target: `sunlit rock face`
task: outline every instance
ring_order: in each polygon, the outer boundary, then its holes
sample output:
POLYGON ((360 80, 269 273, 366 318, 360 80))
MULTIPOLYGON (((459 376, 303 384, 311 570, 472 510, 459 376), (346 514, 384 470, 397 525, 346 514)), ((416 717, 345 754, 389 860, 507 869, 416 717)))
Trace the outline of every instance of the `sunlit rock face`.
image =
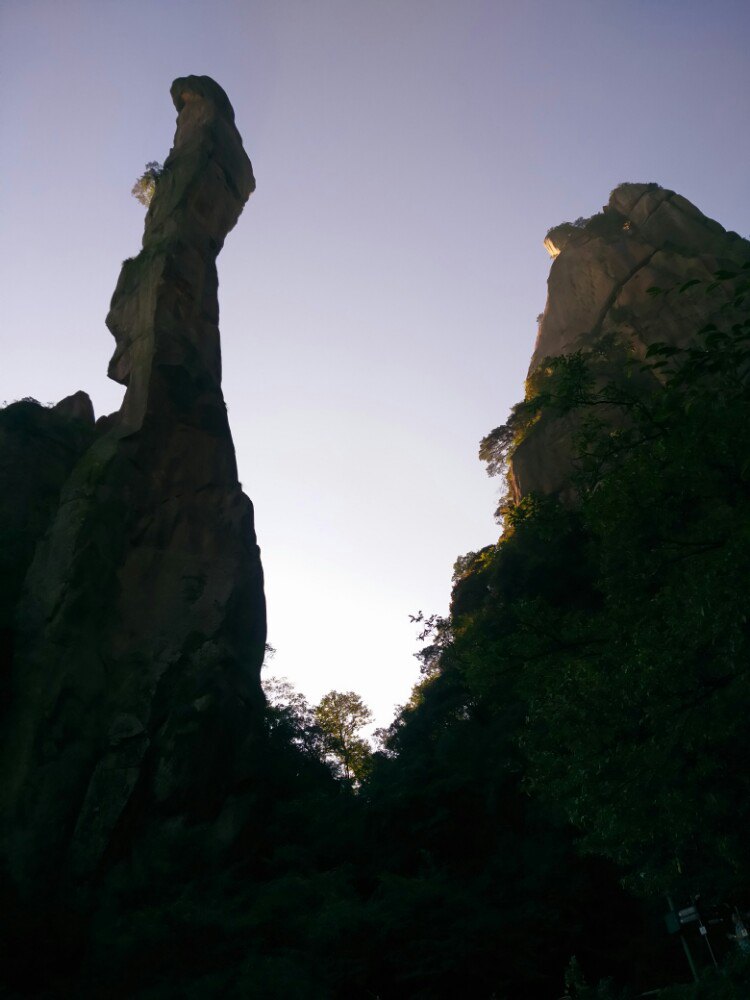
MULTIPOLYGON (((175 80, 171 92, 178 114, 175 138, 148 212, 140 255, 124 264, 106 321, 117 342, 109 374, 127 387, 120 413, 96 426, 100 432, 67 474, 44 537, 36 544, 14 615, 14 651, 4 724, 1 765, 3 846, 11 878, 26 896, 46 892, 56 885, 85 882, 131 849, 134 840, 167 824, 220 824, 224 843, 233 836, 224 805, 239 781, 259 729, 263 700, 258 677, 266 638, 263 581, 251 502, 241 490, 221 386, 216 258, 256 184, 227 96, 211 78, 193 76, 175 80)), ((86 420, 84 399, 73 397, 60 405, 69 419, 86 420)))
POLYGON ((573 224, 569 223, 564 223, 559 226, 555 227, 548 232, 544 240, 544 246, 552 259, 555 259, 567 245, 570 239, 571 234, 575 232, 575 228, 573 224))
MULTIPOLYGON (((614 377, 626 357, 642 359, 650 345, 660 341, 683 348, 695 338, 698 330, 708 322, 727 322, 719 314, 728 294, 719 288, 707 296, 706 284, 717 270, 750 259, 750 243, 707 217, 682 196, 656 185, 627 183, 615 188, 602 212, 589 219, 560 225, 548 232, 544 245, 553 258, 548 283, 548 296, 530 366, 530 374, 547 358, 586 350, 598 354, 597 369, 601 379, 614 377), (694 277, 703 283, 679 295, 675 289, 694 277), (653 297, 646 291, 653 286, 676 292, 653 297)), ((575 421, 544 416, 514 451, 509 472, 510 491, 517 500, 532 491, 564 494, 570 492, 571 442, 575 421)))

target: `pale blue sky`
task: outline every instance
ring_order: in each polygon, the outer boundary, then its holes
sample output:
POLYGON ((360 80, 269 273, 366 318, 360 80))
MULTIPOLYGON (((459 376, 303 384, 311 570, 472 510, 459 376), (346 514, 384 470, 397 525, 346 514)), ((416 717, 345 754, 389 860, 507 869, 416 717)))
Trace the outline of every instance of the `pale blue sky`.
POLYGON ((0 400, 29 395, 50 402, 82 387, 91 394, 98 414, 118 407, 121 390, 104 376, 113 343, 103 323, 122 259, 138 252, 144 213, 128 192, 146 161, 166 157, 175 128, 168 86, 176 75, 209 73, 227 90, 259 184, 219 260, 224 385, 243 484, 253 500, 267 577, 270 640, 279 650, 274 666, 314 700, 331 687, 358 690, 385 724, 418 675, 410 611, 446 611, 454 557, 495 540, 496 487, 476 459, 477 443, 521 396, 550 264, 541 242, 550 225, 598 210, 619 181, 656 181, 679 191, 727 227, 750 234, 748 95, 750 91, 750 2, 646 0, 461 0, 343 0, 236 2, 229 0, 1 0, 0 11, 2 182, 0 189, 0 277, 3 318, 0 400))

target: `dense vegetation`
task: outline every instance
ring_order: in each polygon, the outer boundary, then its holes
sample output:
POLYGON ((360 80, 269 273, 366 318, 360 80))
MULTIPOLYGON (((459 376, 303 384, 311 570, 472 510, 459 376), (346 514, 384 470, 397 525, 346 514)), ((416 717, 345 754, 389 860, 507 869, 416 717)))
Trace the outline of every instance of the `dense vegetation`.
POLYGON ((503 505, 504 530, 499 542, 457 561, 450 617, 424 622, 423 679, 370 757, 356 733, 367 712, 352 692, 312 709, 288 690, 270 699, 266 730, 247 784, 245 832, 227 867, 195 855, 188 830, 175 831, 175 842, 114 867, 106 877, 84 954, 70 944, 49 975, 68 983, 72 966, 86 968, 83 992, 145 997, 388 998, 623 999, 659 989, 662 1000, 739 1000, 750 995, 750 963, 741 946, 741 916, 750 906, 749 795, 750 635, 747 613, 750 549, 750 324, 744 301, 747 277, 726 273, 716 279, 734 289, 725 329, 705 328, 686 351, 654 345, 645 361, 626 361, 617 380, 600 378, 594 359, 581 354, 546 361, 507 424, 486 437, 481 451, 493 471, 501 471, 514 446, 545 413, 575 414, 578 430, 574 501, 531 495, 503 505), (668 934, 665 913, 693 906, 696 901, 718 969, 695 920, 681 930, 700 984, 694 984, 678 934, 668 934))

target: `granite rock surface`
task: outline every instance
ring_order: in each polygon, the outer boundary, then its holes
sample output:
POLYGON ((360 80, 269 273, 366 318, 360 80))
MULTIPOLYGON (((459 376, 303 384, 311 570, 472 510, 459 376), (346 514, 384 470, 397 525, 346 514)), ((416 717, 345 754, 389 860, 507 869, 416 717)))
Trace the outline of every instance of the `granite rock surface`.
MULTIPOLYGON (((599 378, 616 378, 625 357, 644 359, 649 346, 659 341, 681 348, 692 342, 701 328, 709 322, 727 323, 721 312, 728 295, 720 288, 708 296, 705 289, 716 271, 750 260, 750 243, 707 217, 685 198, 658 185, 626 183, 615 188, 602 212, 586 220, 560 224, 549 231, 544 243, 553 260, 549 276, 547 302, 540 321, 529 373, 534 372, 548 358, 584 351, 596 354, 599 378), (673 292, 691 278, 701 282, 681 295, 673 292), (651 296, 648 289, 655 286, 673 293, 651 296)), ((574 419, 545 416, 537 423, 515 449, 509 465, 510 494, 517 500, 532 491, 564 494, 569 491, 574 419)))
POLYGON ((209 77, 191 76, 175 80, 170 92, 178 114, 175 138, 147 214, 141 252, 123 265, 106 322, 116 342, 108 374, 127 387, 120 413, 97 423, 80 393, 61 402, 45 419, 85 428, 55 464, 50 484, 25 483, 29 495, 46 489, 45 515, 25 549, 23 581, 14 583, 12 626, 13 657, 5 683, 7 699, 0 752, 2 838, 8 876, 28 899, 67 885, 84 885, 160 827, 194 825, 228 843, 233 834, 227 803, 239 783, 261 723, 263 700, 259 679, 265 641, 265 603, 252 504, 241 488, 222 390, 216 258, 256 184, 225 92, 209 77))

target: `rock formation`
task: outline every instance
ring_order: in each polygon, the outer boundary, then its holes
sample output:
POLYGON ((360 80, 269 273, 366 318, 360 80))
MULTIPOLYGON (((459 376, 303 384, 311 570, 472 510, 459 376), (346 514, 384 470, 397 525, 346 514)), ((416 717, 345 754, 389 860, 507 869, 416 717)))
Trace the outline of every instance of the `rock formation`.
POLYGON ((176 80, 170 91, 178 113, 174 143, 147 214, 141 253, 123 265, 106 322, 117 343, 108 374, 127 388, 120 412, 93 427, 90 404, 79 394, 33 416, 55 461, 39 457, 15 493, 40 511, 17 557, 13 587, 7 594, 9 639, 0 773, 3 851, 10 880, 27 900, 66 885, 83 885, 129 849, 143 832, 169 823, 221 829, 224 843, 233 835, 231 798, 259 728, 263 699, 258 677, 266 639, 262 573, 250 501, 241 490, 221 387, 216 258, 256 184, 227 96, 210 78, 192 76, 176 80))
MULTIPOLYGON (((615 188, 601 214, 552 228, 544 243, 553 258, 549 279, 547 302, 540 323, 530 373, 550 357, 588 350, 599 356, 600 377, 612 377, 624 356, 644 359, 647 348, 657 341, 684 348, 694 338, 701 327, 710 322, 728 322, 719 316, 727 294, 720 288, 708 296, 705 289, 716 271, 750 259, 750 243, 707 217, 682 196, 656 185, 627 183, 615 188), (693 278, 702 282, 682 294, 648 295, 649 287, 675 290, 693 278)), ((570 478, 572 420, 544 416, 515 448, 510 464, 510 489, 516 500, 531 491, 566 492, 570 478)))
POLYGON ((22 589, 24 578, 37 544, 47 529, 57 509, 61 489, 75 464, 94 439, 94 418, 90 398, 84 393, 78 393, 49 408, 29 398, 15 402, 0 411, 0 480, 3 485, 0 498, 0 719, 7 707, 15 631, 13 621, 14 611, 22 589))

